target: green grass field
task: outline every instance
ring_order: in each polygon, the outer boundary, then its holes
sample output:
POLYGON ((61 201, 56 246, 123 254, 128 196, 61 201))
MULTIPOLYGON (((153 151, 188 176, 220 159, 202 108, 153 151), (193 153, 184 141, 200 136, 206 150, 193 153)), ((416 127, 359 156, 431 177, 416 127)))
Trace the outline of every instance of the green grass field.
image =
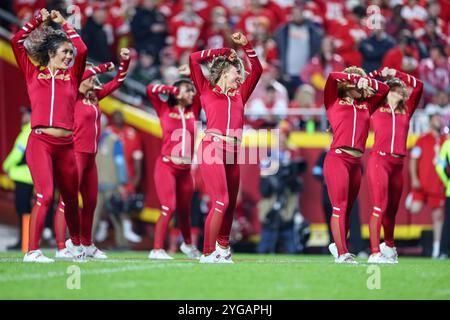
POLYGON ((0 299, 450 299, 450 260, 437 260, 401 257, 399 265, 386 265, 372 271, 364 260, 358 265, 338 265, 332 262, 331 256, 288 255, 266 255, 234 254, 235 265, 202 265, 197 262, 184 259, 182 255, 176 255, 177 259, 170 261, 149 261, 145 252, 111 252, 107 261, 89 261, 83 264, 59 261, 49 265, 21 263, 22 253, 0 253, 0 299), (74 265, 80 268, 80 289, 68 289, 67 284, 75 284, 74 275, 67 272, 74 265), (379 289, 368 289, 367 283, 376 284, 375 278, 379 274, 379 289))

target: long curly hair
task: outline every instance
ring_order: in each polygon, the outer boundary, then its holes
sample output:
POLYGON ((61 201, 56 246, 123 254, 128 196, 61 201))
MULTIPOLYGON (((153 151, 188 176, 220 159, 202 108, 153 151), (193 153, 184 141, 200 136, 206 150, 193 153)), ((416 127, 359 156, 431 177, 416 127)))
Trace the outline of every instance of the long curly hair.
MULTIPOLYGON (((341 72, 349 74, 354 74, 358 75, 362 77, 366 77, 367 75, 365 71, 361 68, 355 66, 351 66, 346 68, 341 72)), ((339 83, 338 84, 338 96, 343 99, 346 95, 346 91, 348 91, 350 83, 343 81, 339 83)), ((357 99, 359 100, 363 100, 371 95, 370 91, 366 90, 361 90, 361 98, 357 99)))
POLYGON ((40 65, 43 66, 47 66, 49 62, 51 57, 56 54, 57 51, 60 46, 65 43, 72 43, 64 31, 55 27, 48 25, 44 25, 39 28, 35 29, 29 36, 26 40, 24 44, 30 57, 40 65))
POLYGON ((228 60, 228 58, 224 56, 219 56, 214 58, 209 68, 210 73, 209 78, 210 82, 214 85, 216 85, 220 79, 223 73, 227 72, 233 65, 236 68, 243 78, 244 78, 245 69, 242 60, 239 58, 237 58, 233 61, 228 60))

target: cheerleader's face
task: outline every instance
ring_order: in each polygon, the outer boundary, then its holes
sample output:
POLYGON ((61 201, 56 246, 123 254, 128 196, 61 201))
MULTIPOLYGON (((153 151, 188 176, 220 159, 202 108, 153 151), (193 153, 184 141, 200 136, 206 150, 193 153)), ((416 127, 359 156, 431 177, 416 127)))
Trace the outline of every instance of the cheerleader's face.
POLYGON ((50 56, 50 65, 55 67, 58 69, 62 69, 64 70, 69 68, 74 57, 74 51, 71 43, 65 42, 64 43, 60 45, 54 54, 50 56))
POLYGON ((182 104, 187 105, 187 106, 192 105, 195 94, 195 87, 189 84, 182 84, 180 87, 180 102, 181 100, 182 104))
POLYGON ((92 76, 88 78, 81 82, 80 87, 80 91, 84 92, 89 91, 94 89, 95 84, 96 76, 92 76))
POLYGON ((360 99, 362 96, 362 94, 361 90, 360 90, 356 88, 352 88, 348 90, 347 93, 348 96, 353 99, 360 99))
POLYGON ((232 66, 231 66, 227 72, 223 75, 225 79, 226 83, 226 88, 230 89, 236 89, 240 87, 242 83, 242 77, 240 73, 236 67, 232 66))

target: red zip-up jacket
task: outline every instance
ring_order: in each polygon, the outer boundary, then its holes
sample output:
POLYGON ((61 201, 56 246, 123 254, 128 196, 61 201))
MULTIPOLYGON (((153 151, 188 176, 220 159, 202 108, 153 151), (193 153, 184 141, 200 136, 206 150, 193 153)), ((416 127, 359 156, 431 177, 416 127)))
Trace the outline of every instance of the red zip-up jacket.
POLYGON ((78 89, 85 67, 87 53, 87 49, 81 38, 71 26, 67 23, 63 24, 63 28, 75 48, 73 66, 65 70, 58 70, 53 74, 49 68, 44 66, 35 66, 28 57, 24 44, 25 40, 33 30, 37 28, 42 22, 42 18, 40 14, 22 27, 11 39, 12 48, 18 65, 25 77, 32 109, 31 122, 31 128, 41 127, 57 127, 69 130, 73 130, 74 124, 74 109, 76 102, 78 93, 78 89))
POLYGON ((196 122, 200 115, 201 107, 199 96, 195 96, 192 106, 188 108, 184 108, 170 107, 167 102, 160 99, 159 94, 171 94, 175 96, 179 94, 179 88, 161 84, 147 86, 147 94, 150 101, 157 113, 160 119, 160 123, 163 133, 161 153, 162 156, 170 156, 187 158, 192 159, 194 148, 196 126, 196 122))
POLYGON ((358 149, 364 153, 370 126, 370 116, 385 99, 389 91, 389 86, 376 80, 367 77, 370 87, 376 91, 372 96, 362 101, 354 101, 351 103, 338 97, 338 87, 337 83, 341 81, 347 81, 356 85, 361 77, 356 75, 338 72, 331 72, 326 83, 324 91, 324 102, 327 112, 327 116, 331 126, 333 134, 333 140, 330 148, 348 147, 358 149))
MULTIPOLYGON (((412 76, 397 70, 396 77, 404 81, 406 85, 413 88, 413 89, 406 103, 406 110, 395 110, 387 103, 384 104, 377 109, 372 116, 372 120, 375 137, 374 145, 372 151, 407 156, 407 138, 409 130, 410 120, 419 103, 423 90, 423 83, 418 79, 412 76)), ((381 76, 381 69, 368 74, 372 77, 376 77, 381 76)))
MULTIPOLYGON (((95 97, 86 98, 82 93, 79 93, 75 108, 74 143, 74 149, 76 152, 91 153, 96 153, 98 149, 98 145, 100 137, 100 118, 101 114, 98 102, 120 87, 126 76, 129 64, 129 60, 121 60, 118 72, 114 78, 109 82, 104 84, 102 88, 94 91, 95 97)), ((86 70, 83 75, 82 79, 85 80, 94 75, 107 72, 112 63, 110 62, 86 70)))
POLYGON ((200 95, 201 104, 205 112, 207 120, 207 127, 206 132, 212 132, 241 139, 244 120, 244 107, 255 87, 262 73, 262 66, 255 52, 250 43, 242 47, 246 54, 251 64, 251 71, 241 86, 236 90, 230 90, 224 93, 218 85, 213 86, 208 79, 206 79, 201 70, 201 63, 219 55, 228 56, 232 49, 226 48, 205 50, 192 53, 189 60, 191 73, 191 77, 197 90, 200 95))

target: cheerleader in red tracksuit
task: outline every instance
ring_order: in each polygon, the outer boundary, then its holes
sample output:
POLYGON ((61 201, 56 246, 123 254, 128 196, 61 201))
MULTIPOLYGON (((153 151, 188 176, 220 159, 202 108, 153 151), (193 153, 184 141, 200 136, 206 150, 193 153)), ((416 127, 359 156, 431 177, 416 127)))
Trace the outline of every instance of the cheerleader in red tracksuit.
POLYGON ((84 259, 84 251, 80 245, 78 207, 78 182, 75 158, 73 149, 74 109, 76 103, 79 85, 85 68, 87 49, 80 37, 64 19, 58 11, 49 12, 45 9, 41 9, 40 14, 25 25, 14 36, 11 40, 12 48, 17 62, 26 79, 27 89, 32 108, 31 124, 32 130, 27 145, 26 158, 33 180, 36 192, 37 200, 31 213, 30 226, 29 246, 28 251, 24 258, 24 262, 53 262, 54 260, 44 256, 39 249, 39 242, 45 218, 53 198, 53 184, 55 179, 65 204, 65 216, 68 226, 71 239, 74 245, 72 253, 76 260, 84 259), (40 37, 31 37, 26 49, 24 42, 33 30, 50 20, 62 26, 64 31, 56 30, 48 26, 44 26, 35 32, 39 33, 40 37), (28 57, 27 53, 40 64, 36 67, 28 57))
POLYGON ((160 84, 147 86, 147 94, 150 101, 157 112, 163 132, 161 153, 156 162, 154 172, 154 179, 156 183, 156 189, 161 206, 161 214, 156 225, 154 240, 154 246, 149 255, 149 259, 174 259, 164 251, 164 240, 166 236, 168 225, 176 208, 178 213, 178 221, 184 240, 180 248, 189 258, 196 259, 200 258, 200 252, 192 243, 191 234, 190 209, 194 186, 191 174, 191 163, 194 147, 196 127, 196 121, 199 117, 201 108, 199 97, 195 93, 195 89, 191 81, 187 79, 180 79, 171 86, 160 84), (159 94, 168 94, 168 101, 161 100, 159 94))
POLYGON ((251 64, 251 70, 248 76, 241 85, 243 78, 239 71, 243 71, 243 67, 234 50, 228 48, 205 50, 192 53, 189 60, 191 75, 196 88, 200 95, 201 104, 205 111, 207 120, 206 134, 202 141, 198 151, 199 166, 211 205, 205 224, 203 256, 199 259, 201 263, 232 263, 229 242, 229 238, 240 180, 239 164, 237 162, 237 153, 242 136, 244 113, 244 107, 255 87, 262 73, 262 67, 254 50, 243 34, 235 33, 232 37, 233 42, 242 46, 251 64), (212 59, 215 58, 209 68, 210 73, 209 80, 202 74, 201 63, 212 59))
POLYGON ((368 263, 398 263, 397 254, 394 244, 394 237, 395 217, 398 209, 403 187, 403 167, 404 159, 407 153, 407 142, 410 120, 420 100, 423 90, 423 83, 416 78, 394 69, 386 68, 369 73, 370 77, 380 77, 390 79, 385 82, 390 88, 386 102, 375 111, 372 117, 375 140, 371 153, 368 159, 367 170, 370 194, 373 202, 373 209, 369 223, 370 238, 372 254, 369 258, 368 263), (380 244, 380 233, 381 225, 383 223, 385 243, 380 244), (412 91, 408 99, 406 86, 412 87, 412 91))
MULTIPOLYGON (((98 259, 105 259, 108 257, 92 243, 92 229, 94 213, 96 207, 98 190, 98 178, 97 167, 95 158, 97 153, 100 136, 100 119, 101 113, 99 107, 99 102, 121 86, 126 77, 130 60, 129 51, 127 48, 121 48, 121 59, 118 72, 114 78, 109 82, 99 87, 95 87, 96 75, 114 70, 114 65, 112 62, 96 66, 91 65, 84 73, 79 90, 80 91, 75 109, 75 117, 74 146, 75 156, 78 173, 79 189, 83 203, 83 207, 80 211, 80 240, 87 257, 98 259)), ((70 239, 66 241, 66 246, 69 250, 73 245, 70 239)), ((63 250, 61 257, 66 257, 63 250)))
POLYGON ((330 244, 329 248, 334 257, 336 263, 357 263, 348 251, 346 241, 349 228, 350 214, 359 191, 361 180, 361 157, 364 152, 370 124, 370 116, 385 99, 389 91, 389 87, 383 83, 368 77, 362 69, 355 67, 350 67, 341 72, 332 72, 327 79, 324 94, 324 102, 333 134, 333 140, 324 162, 324 176, 333 210, 330 224, 335 243, 330 244))

